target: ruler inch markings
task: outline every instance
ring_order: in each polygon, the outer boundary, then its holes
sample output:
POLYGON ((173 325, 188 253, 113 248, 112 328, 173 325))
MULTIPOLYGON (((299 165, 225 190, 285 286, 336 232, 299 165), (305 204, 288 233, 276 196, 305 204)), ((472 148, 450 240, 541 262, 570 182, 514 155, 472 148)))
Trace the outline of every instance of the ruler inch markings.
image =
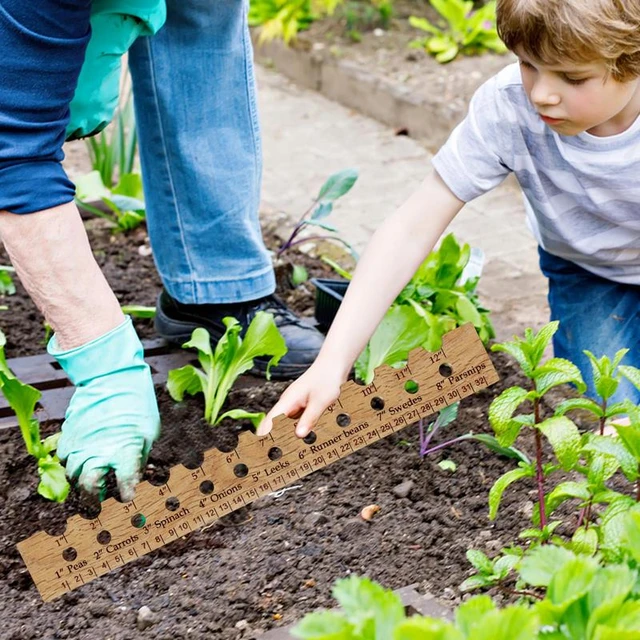
POLYGON ((348 381, 342 385, 339 397, 330 410, 324 412, 314 430, 316 440, 309 444, 296 437, 293 428, 295 420, 281 416, 275 419, 272 432, 260 438, 248 432, 241 433, 237 448, 228 454, 213 448, 206 451, 201 465, 194 470, 179 464, 171 468, 167 482, 159 487, 144 481, 137 485, 134 500, 124 504, 110 497, 102 503, 100 515, 91 521, 76 515, 68 519, 65 532, 57 538, 41 531, 18 543, 18 549, 43 599, 49 601, 131 561, 205 526, 262 496, 280 490, 298 480, 424 418, 496 382, 498 376, 474 328, 469 323, 445 335, 441 349, 433 354, 419 348, 409 354, 407 367, 394 369, 385 365, 377 368, 372 383, 364 386, 348 381), (237 478, 237 460, 248 468, 246 476, 237 478), (98 542, 97 534, 109 532, 109 543, 98 542), (275 447, 282 455, 273 461, 267 454, 275 447), (448 364, 451 370, 446 377, 441 370, 443 364, 448 364), (405 385, 410 381, 416 384, 409 390, 405 385), (165 501, 170 496, 174 499, 171 504, 165 501), (234 463, 226 463, 230 454, 234 463))

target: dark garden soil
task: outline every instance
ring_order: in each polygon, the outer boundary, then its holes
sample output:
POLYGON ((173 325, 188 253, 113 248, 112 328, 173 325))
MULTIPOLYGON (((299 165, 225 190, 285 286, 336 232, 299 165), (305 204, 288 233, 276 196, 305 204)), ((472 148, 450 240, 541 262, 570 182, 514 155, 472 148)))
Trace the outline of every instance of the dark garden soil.
MULTIPOLYGON (((52 533, 61 533, 65 520, 78 506, 77 495, 65 505, 48 504, 36 494, 36 471, 25 451, 17 429, 0 431, 0 596, 4 617, 0 635, 3 640, 85 638, 96 640, 211 638, 218 640, 257 638, 264 630, 293 622, 318 607, 333 606, 330 591, 335 579, 352 573, 366 574, 393 589, 419 581, 425 590, 454 602, 460 595, 456 587, 471 573, 464 552, 472 546, 493 553, 512 542, 533 508, 533 486, 523 485, 507 492, 498 521, 492 524, 487 517, 487 492, 496 478, 516 465, 512 460, 501 458, 472 443, 459 444, 422 462, 417 452, 417 430, 413 426, 304 479, 279 498, 269 496, 226 517, 204 531, 194 533, 54 601, 43 604, 16 549, 16 543, 43 528, 52 533), (154 612, 155 623, 143 632, 136 629, 137 610, 145 604, 154 612), (361 508, 374 503, 382 507, 370 523, 359 518, 361 508), (392 490, 405 480, 414 483, 407 497, 397 497, 392 490), (456 473, 441 470, 436 463, 447 457, 458 464, 456 473)), ((232 447, 242 425, 229 425, 213 430, 201 421, 202 403, 198 397, 176 405, 164 390, 158 389, 163 425, 162 437, 152 450, 148 475, 178 462, 192 462, 203 449, 213 446, 232 447)), ((130 236, 112 236, 95 224, 91 232, 93 247, 110 282, 123 303, 153 304, 159 287, 151 256, 140 256, 138 247, 146 245, 143 231, 130 236)), ((457 421, 448 428, 447 438, 472 431, 487 432, 486 414, 490 401, 506 386, 523 383, 514 365, 502 355, 492 356, 501 376, 501 382, 464 401, 457 421)), ((42 351, 40 319, 21 292, 8 300, 11 322, 7 328, 10 356, 42 351)), ((245 376, 231 393, 229 405, 254 410, 269 410, 287 385, 245 376)), ((294 258, 319 273, 325 268, 304 255, 294 258)), ((310 291, 297 302, 311 310, 310 291)), ((142 335, 153 335, 150 326, 139 325, 142 335)), ((523 446, 532 453, 531 441, 523 446)))

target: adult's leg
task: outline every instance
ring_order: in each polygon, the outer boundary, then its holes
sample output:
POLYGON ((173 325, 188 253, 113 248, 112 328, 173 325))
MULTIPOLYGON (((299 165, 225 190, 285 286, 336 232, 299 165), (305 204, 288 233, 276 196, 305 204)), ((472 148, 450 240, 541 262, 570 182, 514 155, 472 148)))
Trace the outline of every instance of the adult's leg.
POLYGON ((271 259, 265 248, 258 219, 261 173, 261 145, 256 102, 251 43, 248 31, 245 0, 167 0, 167 24, 153 37, 140 39, 131 49, 129 59, 133 82, 147 209, 147 223, 157 266, 167 292, 177 301, 189 304, 232 303, 258 299, 274 292, 275 285, 271 259))
MULTIPOLYGON (((540 249, 540 262, 542 270, 549 280, 549 301, 552 319, 560 322, 559 329, 554 338, 554 351, 556 356, 571 360, 579 367, 588 386, 588 395, 597 399, 590 360, 583 352, 588 349, 598 358, 604 355, 612 358, 619 349, 626 348, 630 350, 621 363, 640 368, 640 286, 619 284, 594 275, 574 264, 540 249)), ((621 382, 611 402, 617 402, 628 398, 636 404, 640 403, 640 392, 626 379, 621 382)))

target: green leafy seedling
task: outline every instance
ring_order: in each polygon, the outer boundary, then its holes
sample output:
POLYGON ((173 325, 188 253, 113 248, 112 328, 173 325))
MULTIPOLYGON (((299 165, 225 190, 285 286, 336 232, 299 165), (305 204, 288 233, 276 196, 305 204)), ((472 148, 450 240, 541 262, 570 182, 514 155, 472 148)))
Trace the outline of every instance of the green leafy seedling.
POLYGON ((168 375, 167 389, 174 400, 182 401, 185 394, 194 395, 198 393, 204 393, 205 404, 204 419, 214 427, 224 418, 241 419, 248 419, 257 427, 264 417, 264 413, 253 413, 237 409, 233 409, 222 414, 220 412, 231 388, 238 377, 253 367, 254 359, 259 356, 271 356, 266 369, 269 380, 271 367, 276 366, 287 351, 286 344, 275 324, 272 314, 258 311, 243 337, 239 336, 242 328, 236 319, 227 316, 223 321, 227 329, 213 351, 209 333, 203 328, 195 329, 190 340, 182 347, 197 349, 201 370, 191 365, 170 371, 168 375))

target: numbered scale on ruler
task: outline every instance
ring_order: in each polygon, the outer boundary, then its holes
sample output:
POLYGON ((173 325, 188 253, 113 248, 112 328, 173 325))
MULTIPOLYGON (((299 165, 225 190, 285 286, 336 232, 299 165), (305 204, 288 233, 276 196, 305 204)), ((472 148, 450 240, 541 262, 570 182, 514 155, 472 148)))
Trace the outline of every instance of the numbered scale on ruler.
POLYGON ((69 518, 64 535, 53 537, 42 531, 19 543, 18 548, 44 600, 48 601, 210 523, 266 494, 277 491, 301 478, 448 406, 497 381, 498 376, 472 325, 465 325, 444 336, 441 350, 434 354, 418 348, 410 353, 407 366, 400 370, 385 366, 379 367, 371 384, 362 386, 350 381, 342 385, 339 397, 323 414, 314 431, 303 440, 294 436, 295 421, 282 416, 275 419, 272 433, 260 438, 248 432, 241 434, 237 448, 228 454, 215 449, 206 451, 201 465, 194 470, 180 465, 173 467, 165 484, 159 487, 144 481, 137 486, 134 501, 122 504, 111 497, 102 503, 99 516, 89 521, 77 515, 69 518))

